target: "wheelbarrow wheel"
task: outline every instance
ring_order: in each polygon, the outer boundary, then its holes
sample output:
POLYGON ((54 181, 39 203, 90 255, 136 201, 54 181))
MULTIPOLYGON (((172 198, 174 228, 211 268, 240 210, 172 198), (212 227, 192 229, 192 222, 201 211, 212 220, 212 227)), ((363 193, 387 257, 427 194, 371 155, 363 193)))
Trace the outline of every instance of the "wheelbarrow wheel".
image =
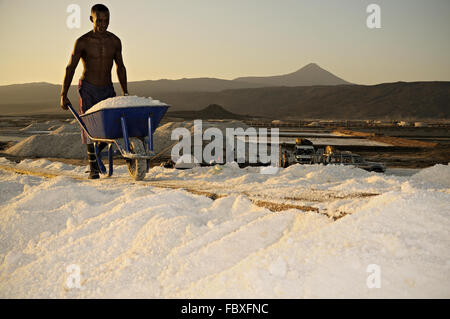
MULTIPOLYGON (((147 159, 128 159, 127 164, 130 175, 137 181, 143 180, 147 172, 147 159)), ((130 141, 130 149, 131 153, 136 154, 145 154, 145 148, 141 140, 132 138, 130 141)))

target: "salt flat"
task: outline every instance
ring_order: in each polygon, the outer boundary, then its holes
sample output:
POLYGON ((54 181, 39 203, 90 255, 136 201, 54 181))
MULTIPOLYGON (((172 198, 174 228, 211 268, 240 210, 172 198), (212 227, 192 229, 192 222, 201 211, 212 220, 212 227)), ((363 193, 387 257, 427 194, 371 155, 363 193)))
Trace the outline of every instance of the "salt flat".
POLYGON ((448 298, 450 294, 449 234, 450 224, 450 166, 438 165, 402 176, 371 173, 350 166, 295 165, 272 174, 262 174, 257 167, 241 169, 234 162, 220 167, 199 167, 188 170, 176 170, 157 167, 150 170, 144 182, 134 182, 129 179, 124 166, 117 168, 114 177, 92 181, 76 179, 84 176, 85 168, 44 160, 25 160, 18 164, 0 158, 0 166, 55 173, 62 176, 51 178, 18 174, 0 168, 0 298, 104 298, 115 297, 160 298, 178 297, 197 298, 285 298, 354 297, 369 298, 392 297, 429 297, 448 298), (277 212, 255 205, 251 200, 257 196, 274 201, 294 201, 299 204, 316 206, 321 213, 289 209, 277 212), (215 200, 180 189, 156 187, 158 183, 170 183, 184 187, 197 187, 225 195, 215 200), (69 287, 67 283, 73 264, 80 269, 80 288, 69 287), (368 288, 372 264, 380 268, 380 288, 368 288), (339 212, 347 212, 345 216, 334 221, 333 217, 339 212), (370 192, 372 196, 356 196, 370 192))

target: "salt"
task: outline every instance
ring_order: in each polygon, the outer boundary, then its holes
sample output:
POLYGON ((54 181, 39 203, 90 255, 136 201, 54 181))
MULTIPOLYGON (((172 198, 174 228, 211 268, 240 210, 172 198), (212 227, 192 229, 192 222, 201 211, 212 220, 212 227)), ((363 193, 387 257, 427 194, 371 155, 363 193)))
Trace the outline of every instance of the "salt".
POLYGON ((120 96, 118 97, 114 97, 106 99, 96 104, 88 110, 85 114, 89 114, 100 110, 107 109, 118 108, 133 107, 156 106, 166 106, 167 104, 162 102, 158 100, 155 100, 150 97, 146 98, 147 97, 129 96, 120 96))

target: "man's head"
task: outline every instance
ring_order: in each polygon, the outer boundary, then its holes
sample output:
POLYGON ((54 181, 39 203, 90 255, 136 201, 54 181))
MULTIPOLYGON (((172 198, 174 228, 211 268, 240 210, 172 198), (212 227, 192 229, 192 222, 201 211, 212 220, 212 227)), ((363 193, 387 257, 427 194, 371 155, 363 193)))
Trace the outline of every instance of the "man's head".
POLYGON ((92 23, 93 21, 94 27, 94 32, 102 33, 106 32, 107 29, 109 24, 109 10, 105 5, 101 4, 95 4, 91 9, 91 14, 90 19, 92 23))

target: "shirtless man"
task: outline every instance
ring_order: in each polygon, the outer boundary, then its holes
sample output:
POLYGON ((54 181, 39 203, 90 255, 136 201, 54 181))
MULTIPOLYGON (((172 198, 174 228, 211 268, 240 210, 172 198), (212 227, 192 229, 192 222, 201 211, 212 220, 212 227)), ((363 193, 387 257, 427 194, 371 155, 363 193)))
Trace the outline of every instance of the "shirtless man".
MULTIPOLYGON (((66 111, 71 103, 67 96, 76 68, 81 57, 84 68, 78 87, 80 98, 80 106, 79 113, 83 114, 91 107, 102 100, 116 96, 111 79, 111 72, 114 60, 116 62, 118 78, 124 95, 128 95, 126 72, 122 57, 122 48, 120 39, 112 33, 107 31, 110 16, 108 8, 101 4, 97 4, 92 7, 90 19, 93 24, 93 30, 83 35, 77 39, 68 66, 67 64, 61 95, 60 107, 66 111)), ((90 167, 89 179, 95 179, 99 178, 99 170, 95 155, 94 147, 91 141, 87 137, 83 130, 82 133, 82 143, 87 144, 87 148, 90 167)))

